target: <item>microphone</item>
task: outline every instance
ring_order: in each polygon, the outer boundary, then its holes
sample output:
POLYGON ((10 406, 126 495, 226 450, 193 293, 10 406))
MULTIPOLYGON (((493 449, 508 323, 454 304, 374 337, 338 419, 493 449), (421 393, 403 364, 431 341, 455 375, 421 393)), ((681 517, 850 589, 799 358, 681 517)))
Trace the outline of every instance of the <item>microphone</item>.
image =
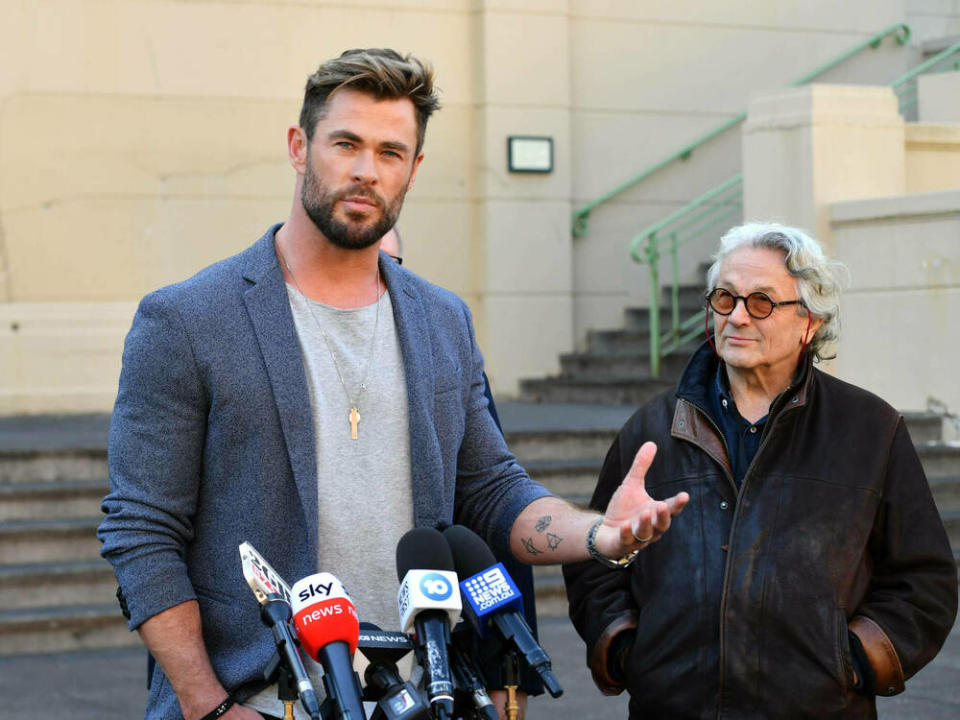
POLYGON ((552 671, 549 657, 537 642, 523 616, 522 596, 502 564, 497 562, 488 545, 476 534, 464 526, 454 525, 447 528, 443 533, 454 559, 458 575, 467 578, 460 582, 461 594, 465 600, 464 613, 480 637, 485 640, 494 630, 501 639, 521 653, 529 666, 538 673, 551 696, 558 697, 564 692, 552 671))
POLYGON ((459 618, 462 609, 452 555, 443 535, 433 528, 413 528, 400 539, 397 548, 397 573, 401 583, 398 595, 398 604, 402 630, 409 633, 414 628, 417 656, 428 676, 427 693, 434 716, 438 720, 448 720, 452 717, 454 684, 450 669, 448 648, 450 641, 450 630, 459 618))
POLYGON ((359 621, 352 601, 337 578, 329 573, 318 573, 299 580, 291 589, 294 625, 302 646, 310 657, 322 664, 324 672, 323 681, 328 695, 324 705, 333 704, 333 710, 323 713, 328 720, 367 720, 362 705, 359 680, 353 669, 351 657, 357 646, 359 631, 359 621))
POLYGON ((376 701, 379 714, 374 715, 375 720, 432 720, 429 707, 412 682, 405 682, 401 679, 395 663, 413 648, 410 639, 405 633, 384 631, 372 623, 361 622, 358 646, 361 653, 369 662, 364 674, 365 686, 363 700, 376 701))
POLYGON ((296 640, 290 626, 291 617, 290 588, 269 564, 247 541, 239 546, 243 574, 261 606, 260 615, 265 625, 271 629, 279 656, 292 677, 304 709, 313 720, 320 720, 320 703, 296 647, 296 640))
POLYGON ((479 671, 476 667, 470 655, 454 643, 452 647, 453 670, 460 689, 468 695, 480 717, 484 720, 499 720, 499 715, 496 708, 487 692, 479 671))

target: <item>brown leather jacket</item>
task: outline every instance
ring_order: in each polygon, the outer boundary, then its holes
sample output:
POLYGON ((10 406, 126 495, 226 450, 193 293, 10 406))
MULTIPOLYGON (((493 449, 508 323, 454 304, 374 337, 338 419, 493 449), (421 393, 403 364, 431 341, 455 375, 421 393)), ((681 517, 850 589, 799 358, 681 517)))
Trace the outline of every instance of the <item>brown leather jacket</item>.
POLYGON ((613 571, 591 561, 565 567, 570 616, 587 645, 587 659, 597 685, 607 694, 630 691, 630 718, 872 718, 876 716, 874 700, 855 691, 848 627, 860 637, 876 674, 878 693, 893 694, 937 653, 952 626, 957 606, 957 567, 918 458, 901 416, 878 397, 807 366, 793 386, 774 402, 757 454, 737 492, 723 439, 703 408, 718 360, 706 343, 692 358, 675 393, 662 394, 643 407, 624 425, 609 451, 590 506, 601 511, 621 481, 642 441, 654 440, 660 449, 647 476, 647 488, 655 498, 687 491, 692 500, 661 541, 642 551, 630 569, 613 571), (612 667, 611 648, 626 647, 622 670, 612 667))

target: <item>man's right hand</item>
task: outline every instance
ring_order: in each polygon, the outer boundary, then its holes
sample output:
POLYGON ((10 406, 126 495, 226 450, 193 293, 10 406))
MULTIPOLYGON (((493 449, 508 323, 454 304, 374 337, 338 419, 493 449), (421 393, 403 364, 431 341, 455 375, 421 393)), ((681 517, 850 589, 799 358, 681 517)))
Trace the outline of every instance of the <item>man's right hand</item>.
MULTIPOLYGON (((221 704, 228 694, 216 676, 203 643, 199 605, 194 599, 171 607, 146 620, 138 629, 142 639, 166 675, 178 699, 185 720, 199 720, 221 704)), ((234 705, 221 718, 233 720, 262 720, 261 716, 253 710, 234 705)))

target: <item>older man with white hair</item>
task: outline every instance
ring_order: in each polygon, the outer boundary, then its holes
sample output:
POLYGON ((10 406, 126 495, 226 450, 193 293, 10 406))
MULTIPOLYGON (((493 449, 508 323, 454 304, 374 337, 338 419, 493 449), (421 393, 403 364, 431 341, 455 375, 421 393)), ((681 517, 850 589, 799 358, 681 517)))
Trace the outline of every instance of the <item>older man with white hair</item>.
POLYGON ((690 506, 661 541, 639 556, 628 571, 583 562, 565 567, 571 618, 585 641, 595 682, 608 695, 629 690, 631 720, 663 718, 876 718, 875 696, 902 692, 905 681, 935 656, 952 626, 957 606, 957 570, 948 539, 902 416, 880 398, 813 368, 837 335, 841 266, 825 257, 816 241, 797 229, 771 224, 747 224, 727 232, 707 276, 706 304, 715 328, 689 362, 676 389, 651 400, 624 425, 609 451, 591 505, 604 509, 639 447, 659 448, 644 480, 652 496, 688 492, 690 506))

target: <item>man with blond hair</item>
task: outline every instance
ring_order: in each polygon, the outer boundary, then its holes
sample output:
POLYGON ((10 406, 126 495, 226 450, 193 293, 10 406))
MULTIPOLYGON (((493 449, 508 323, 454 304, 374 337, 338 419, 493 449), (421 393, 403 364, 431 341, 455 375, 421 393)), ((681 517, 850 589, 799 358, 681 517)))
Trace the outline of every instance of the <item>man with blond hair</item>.
MULTIPOLYGON (((290 216, 245 251, 143 298, 127 338, 109 442, 111 491, 103 502, 102 553, 114 566, 130 621, 157 661, 145 717, 238 720, 281 716, 283 708, 261 675, 275 649, 241 573, 237 545, 247 539, 291 582, 321 570, 333 572, 350 590, 361 618, 389 628, 397 625, 394 556, 397 541, 411 528, 467 524, 500 552, 511 552, 525 562, 557 562, 590 558, 624 563, 665 531, 687 496, 656 502, 643 490, 643 472, 653 456, 644 452, 605 516, 574 509, 531 481, 508 450, 483 400, 482 365, 468 308, 459 298, 417 277, 379 253, 379 239, 393 226, 422 161, 426 122, 439 105, 430 68, 415 57, 377 49, 349 51, 324 63, 308 80, 299 122, 287 130, 288 156, 297 176, 290 216)), ((318 666, 308 663, 319 691, 318 666)))

